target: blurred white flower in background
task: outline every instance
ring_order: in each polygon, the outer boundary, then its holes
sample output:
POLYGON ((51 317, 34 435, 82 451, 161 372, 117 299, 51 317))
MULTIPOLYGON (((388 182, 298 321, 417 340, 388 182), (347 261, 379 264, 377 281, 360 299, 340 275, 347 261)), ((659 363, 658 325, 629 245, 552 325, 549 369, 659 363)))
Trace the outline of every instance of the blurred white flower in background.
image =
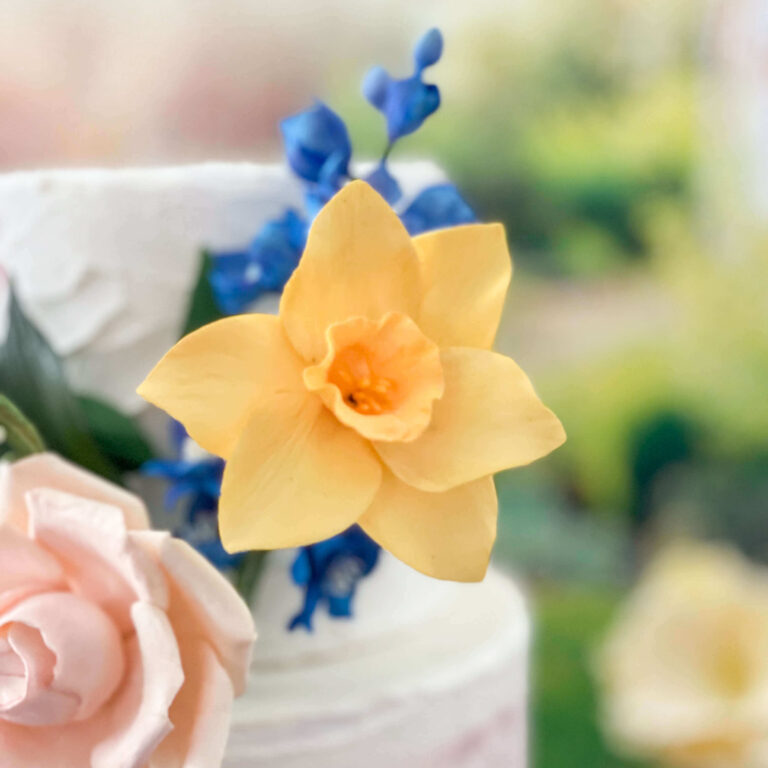
POLYGON ((603 695, 603 724, 609 738, 623 751, 679 768, 765 768, 768 764, 768 570, 754 566, 736 552, 713 545, 678 545, 662 554, 650 567, 620 613, 599 655, 598 669, 603 695))

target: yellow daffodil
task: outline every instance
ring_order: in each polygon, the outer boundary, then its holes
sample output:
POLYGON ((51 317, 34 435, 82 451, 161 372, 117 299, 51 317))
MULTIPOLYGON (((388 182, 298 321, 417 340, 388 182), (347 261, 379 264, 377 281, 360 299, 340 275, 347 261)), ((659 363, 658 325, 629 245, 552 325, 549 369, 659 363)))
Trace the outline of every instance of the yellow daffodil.
POLYGON ((411 238, 390 206, 365 182, 352 182, 326 205, 313 223, 301 262, 284 290, 278 317, 255 314, 235 316, 210 324, 182 339, 156 366, 138 392, 183 423, 194 441, 227 461, 219 507, 221 540, 229 551, 302 546, 328 538, 357 523, 384 548, 417 570, 438 578, 471 581, 483 579, 496 533, 497 503, 492 476, 497 471, 530 463, 559 446, 566 437, 558 420, 538 399, 529 380, 512 360, 491 351, 512 269, 502 225, 469 225, 411 238))

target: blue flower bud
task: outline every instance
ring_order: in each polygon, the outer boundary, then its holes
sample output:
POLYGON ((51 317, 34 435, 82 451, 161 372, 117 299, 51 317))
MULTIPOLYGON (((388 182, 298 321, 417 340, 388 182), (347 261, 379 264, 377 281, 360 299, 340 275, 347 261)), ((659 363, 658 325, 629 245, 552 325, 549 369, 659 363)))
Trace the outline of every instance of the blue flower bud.
POLYGON ((280 125, 284 140, 287 161, 294 172, 301 178, 310 182, 318 182, 323 174, 326 163, 331 161, 337 173, 345 174, 351 154, 351 145, 347 129, 342 119, 324 104, 319 102, 312 107, 282 121, 280 125))
POLYGON ((402 196, 402 192, 399 184, 389 171, 385 163, 381 162, 364 180, 369 184, 391 205, 396 204, 402 196))
POLYGON ((291 575, 294 582, 304 589, 304 603, 302 609, 290 622, 289 629, 293 630, 301 626, 311 632, 313 613, 322 602, 331 616, 347 617, 352 615, 352 604, 358 583, 376 567, 380 550, 379 546, 356 525, 326 541, 301 548, 292 566, 291 575))
POLYGON ((461 196, 457 188, 450 184, 441 184, 426 188, 417 196, 401 215, 401 220, 410 234, 415 236, 427 231, 465 224, 472 223, 477 220, 473 211, 461 196))
POLYGON ((306 241, 307 229, 306 222, 294 210, 288 209, 282 218, 268 221, 250 246, 249 253, 252 259, 259 267, 261 271, 260 285, 263 291, 280 291, 284 287, 297 265, 306 241))
POLYGON ((275 292, 281 290, 297 265, 305 244, 308 223, 293 210, 288 210, 281 218, 268 221, 246 251, 215 255, 209 277, 215 300, 221 311, 229 315, 246 311, 250 304, 265 292, 275 292))
POLYGON ((416 71, 420 73, 426 68, 433 65, 438 62, 442 55, 443 49, 443 38, 440 30, 436 28, 432 28, 423 35, 417 42, 414 48, 413 54, 416 71))
POLYGON ((216 517, 224 467, 224 460, 214 456, 193 457, 185 448, 190 439, 183 426, 174 420, 170 420, 169 427, 174 458, 152 460, 142 465, 141 472, 146 476, 162 478, 169 484, 164 498, 167 510, 173 510, 181 501, 185 501, 183 520, 174 533, 182 538, 201 553, 217 568, 224 569, 236 567, 242 556, 226 554, 220 541, 216 517))
POLYGON ((419 77, 414 76, 405 80, 393 81, 390 85, 384 111, 386 117, 389 141, 394 141, 417 130, 427 118, 439 108, 440 102, 440 94, 437 86, 423 83, 419 77))
POLYGON ((304 198, 304 207, 307 217, 310 222, 314 220, 317 215, 323 208, 330 198, 328 191, 323 187, 319 185, 313 185, 305 191, 304 198))
POLYGON ((386 100, 387 92, 391 78, 382 67, 378 66, 370 69, 363 81, 362 90, 364 96, 368 102, 378 109, 382 109, 386 100))
POLYGON ((435 28, 430 30, 420 38, 414 49, 415 72, 412 76, 398 80, 394 79, 379 66, 369 71, 363 82, 363 92, 366 98, 373 106, 384 114, 387 122, 387 131, 390 144, 402 137, 414 132, 423 124, 424 120, 436 111, 440 105, 440 92, 436 85, 423 83, 422 73, 425 68, 434 64, 441 58, 443 47, 443 39, 439 30, 435 28))

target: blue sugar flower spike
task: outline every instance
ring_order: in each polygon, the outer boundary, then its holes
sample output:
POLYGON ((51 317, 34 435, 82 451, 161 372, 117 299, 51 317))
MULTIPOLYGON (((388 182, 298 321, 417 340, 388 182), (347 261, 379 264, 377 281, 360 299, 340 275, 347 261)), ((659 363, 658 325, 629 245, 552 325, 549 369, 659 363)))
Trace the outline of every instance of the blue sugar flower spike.
POLYGON ((440 60, 443 52, 443 38, 440 30, 436 28, 432 28, 425 33, 417 42, 414 48, 413 54, 416 71, 420 73, 426 68, 435 64, 440 60))
POLYGON ((401 220, 410 234, 415 236, 427 231, 476 222, 477 219, 473 211, 462 197, 454 185, 445 183, 428 187, 421 191, 401 215, 401 220))
POLYGON ((363 81, 362 90, 365 99, 379 110, 383 110, 385 105, 389 85, 391 78, 382 67, 377 66, 369 70, 363 81))
POLYGON ((292 566, 291 574, 295 583, 304 588, 304 604, 301 611, 290 621, 289 630, 301 627, 312 632, 312 617, 318 606, 324 602, 330 615, 336 617, 348 617, 352 615, 352 604, 358 582, 375 568, 381 548, 357 526, 353 526, 346 531, 328 540, 301 548, 292 566))
POLYGON ((342 119, 322 102, 318 102, 310 108, 282 121, 281 130, 283 135, 287 160, 293 171, 301 178, 308 182, 319 183, 325 174, 326 182, 328 175, 327 163, 333 168, 334 173, 340 176, 346 175, 351 154, 351 144, 346 127, 342 119))
POLYGON ((172 420, 170 428, 174 452, 173 458, 150 460, 143 465, 141 470, 144 475, 163 478, 169 482, 169 488, 166 494, 166 505, 169 509, 173 507, 183 498, 187 498, 186 518, 191 520, 200 514, 215 513, 218 505, 224 464, 223 459, 205 454, 198 457, 185 450, 190 440, 183 426, 172 420))
POLYGON ((265 291, 281 291, 297 266, 306 241, 308 227, 306 221, 294 210, 288 209, 281 218, 268 221, 249 247, 249 254, 262 270, 261 285, 265 291))
POLYGON ((251 303, 265 292, 280 292, 297 265, 305 244, 308 224, 295 210, 288 209, 281 218, 268 221, 246 251, 214 255, 209 280, 217 305, 224 314, 238 314, 246 311, 251 303))
POLYGON ((398 182, 389 171, 386 164, 383 160, 364 180, 380 193, 390 205, 394 205, 399 201, 402 196, 402 191, 398 182))
POLYGON ((391 81, 385 109, 388 131, 388 139, 392 142, 419 129, 425 120, 440 107, 440 94, 437 86, 423 83, 418 74, 411 78, 398 81, 391 81))
POLYGON ((320 185, 310 185, 306 190, 304 196, 304 206, 308 220, 313 221, 320 211, 331 198, 334 193, 325 188, 320 185))
POLYGON ((387 131, 390 144, 402 137, 416 131, 430 115, 440 107, 440 92, 436 85, 423 83, 422 76, 423 70, 436 63, 442 55, 443 45, 442 35, 438 29, 431 29, 418 41, 414 49, 414 60, 415 70, 413 76, 399 80, 394 79, 380 67, 370 70, 363 82, 363 95, 373 106, 384 114, 387 122, 387 131))
POLYGON ((188 449, 191 442, 183 426, 175 421, 171 421, 170 428, 174 456, 170 459, 152 460, 144 464, 141 470, 144 475, 163 478, 170 484, 165 497, 166 508, 173 509, 182 499, 186 499, 184 520, 175 533, 188 542, 219 568, 230 568, 235 566, 243 556, 228 554, 223 548, 219 539, 216 514, 218 506, 224 463, 220 458, 203 454, 198 456, 188 449))
POLYGON ((338 154, 330 157, 324 165, 317 183, 309 183, 305 185, 305 210, 308 221, 312 222, 322 208, 341 188, 348 177, 348 159, 338 154))

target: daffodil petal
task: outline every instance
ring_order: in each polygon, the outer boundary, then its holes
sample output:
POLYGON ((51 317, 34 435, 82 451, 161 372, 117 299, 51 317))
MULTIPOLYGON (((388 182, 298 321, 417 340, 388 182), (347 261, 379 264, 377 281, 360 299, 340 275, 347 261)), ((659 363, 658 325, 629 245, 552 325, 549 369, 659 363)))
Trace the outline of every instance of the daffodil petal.
POLYGON ((208 452, 228 458, 255 405, 277 392, 303 391, 301 362, 287 341, 278 318, 268 315, 250 314, 226 318, 203 327, 180 340, 161 360, 137 390, 142 397, 164 410, 184 425, 192 438, 208 452))
POLYGON ((421 293, 419 263, 411 239, 397 216, 384 199, 365 182, 355 181, 343 188, 320 212, 312 225, 302 260, 285 287, 280 306, 280 315, 288 336, 298 353, 309 363, 320 363, 326 352, 325 330, 331 325, 357 315, 377 322, 387 312, 396 311, 415 317, 419 306, 421 293))
POLYGON ((431 493, 418 490, 402 482, 389 472, 385 472, 381 487, 372 505, 359 522, 364 531, 385 549, 410 566, 431 577, 466 582, 481 581, 486 572, 497 529, 497 499, 493 478, 486 477, 441 493, 431 493))
POLYGON ((420 260, 424 293, 418 322, 423 332, 441 347, 460 346, 490 348, 496 335, 512 273, 512 263, 503 226, 499 224, 476 224, 456 227, 432 232, 414 238, 413 242, 420 260))
POLYGON ((305 545, 323 540, 344 530, 356 521, 370 505, 380 485, 382 466, 369 444, 353 431, 341 425, 313 394, 276 396, 254 411, 225 469, 219 508, 219 525, 223 544, 230 553, 252 549, 271 549, 305 545))
POLYGON ((541 403, 525 373, 511 359, 491 351, 467 348, 447 348, 441 352, 446 391, 442 399, 435 402, 431 424, 420 437, 409 443, 373 443, 384 463, 405 483, 426 491, 443 491, 504 469, 525 465, 549 453, 565 441, 565 433, 557 417, 541 403))

